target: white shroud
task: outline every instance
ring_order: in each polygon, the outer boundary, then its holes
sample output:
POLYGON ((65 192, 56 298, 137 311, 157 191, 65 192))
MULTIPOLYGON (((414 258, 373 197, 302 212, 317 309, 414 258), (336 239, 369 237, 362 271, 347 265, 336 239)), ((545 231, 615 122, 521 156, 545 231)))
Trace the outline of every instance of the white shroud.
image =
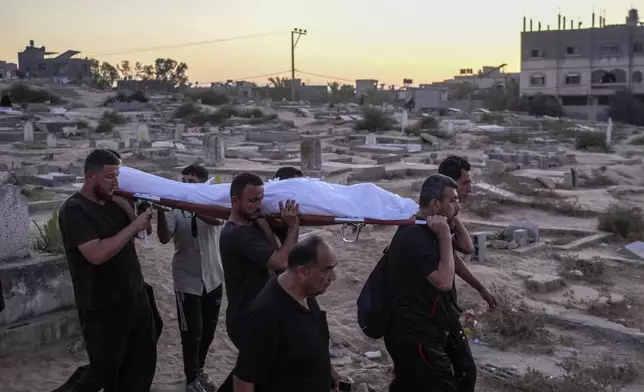
MULTIPOLYGON (((399 196, 370 183, 355 184, 349 186, 329 183, 312 178, 295 178, 281 181, 268 181, 265 185, 265 193, 262 210, 267 213, 279 212, 279 202, 288 199, 296 200, 300 206, 300 212, 304 215, 319 215, 346 218, 366 218, 382 220, 401 220, 408 219, 417 212, 418 206, 413 200, 399 196)), ((213 205, 230 208, 229 184, 189 184, 163 178, 128 167, 121 167, 119 179, 119 190, 204 205, 213 205)))

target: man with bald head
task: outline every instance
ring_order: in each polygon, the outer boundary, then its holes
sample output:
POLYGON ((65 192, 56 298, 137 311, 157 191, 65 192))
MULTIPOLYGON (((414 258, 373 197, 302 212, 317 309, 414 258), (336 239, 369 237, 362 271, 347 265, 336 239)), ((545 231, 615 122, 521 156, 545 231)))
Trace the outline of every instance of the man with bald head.
POLYGON ((315 297, 324 293, 335 279, 336 258, 332 247, 319 236, 310 236, 296 244, 288 258, 288 267, 285 272, 273 278, 257 296, 252 304, 244 332, 237 362, 234 373, 236 392, 272 391, 291 391, 328 392, 330 388, 338 389, 339 380, 331 365, 329 351, 329 332, 325 312, 320 309, 315 297))

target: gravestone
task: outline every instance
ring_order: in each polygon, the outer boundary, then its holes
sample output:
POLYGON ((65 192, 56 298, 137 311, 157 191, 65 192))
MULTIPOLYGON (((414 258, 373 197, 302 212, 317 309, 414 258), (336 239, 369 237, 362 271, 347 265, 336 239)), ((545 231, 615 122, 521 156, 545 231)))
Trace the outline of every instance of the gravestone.
POLYGON ((26 121, 24 127, 24 142, 27 143, 33 143, 34 141, 34 125, 32 121, 26 121))
POLYGON ((219 134, 215 132, 211 132, 206 135, 203 140, 203 144, 204 152, 207 164, 215 166, 219 166, 223 164, 225 160, 225 148, 224 143, 222 138, 219 134))
POLYGON ((137 139, 139 148, 144 148, 149 147, 152 145, 151 144, 148 127, 146 123, 142 122, 138 124, 137 129, 137 139))
POLYGON ((366 135, 365 145, 376 145, 377 143, 377 139, 375 134, 369 133, 371 134, 366 135))
POLYGON ((319 137, 303 137, 302 139, 300 148, 301 168, 304 172, 320 171, 322 167, 322 155, 321 142, 319 137))
POLYGON ((185 129, 185 125, 183 124, 177 124, 175 129, 174 136, 174 140, 178 142, 182 141, 183 134, 185 129))
POLYGON ((53 148, 57 147, 57 143, 55 135, 51 133, 50 133, 48 134, 47 135, 47 147, 52 148, 53 148))
POLYGON ((11 174, 7 172, 0 172, 0 218, 3 223, 0 227, 0 280, 6 307, 0 314, 0 358, 18 352, 23 353, 39 349, 46 345, 68 339, 80 333, 74 302, 73 288, 64 255, 47 253, 30 252, 30 236, 28 206, 27 198, 22 194, 22 188, 14 184, 11 174))

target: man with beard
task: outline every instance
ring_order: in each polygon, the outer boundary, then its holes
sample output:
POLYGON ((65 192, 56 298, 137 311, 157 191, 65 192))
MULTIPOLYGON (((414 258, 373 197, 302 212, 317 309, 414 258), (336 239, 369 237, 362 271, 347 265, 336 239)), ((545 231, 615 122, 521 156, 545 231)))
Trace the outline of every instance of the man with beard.
POLYGON ((117 188, 120 160, 108 150, 95 150, 86 157, 84 168, 85 180, 81 189, 66 200, 59 210, 59 224, 72 279, 85 345, 90 361, 89 369, 74 387, 74 392, 97 391, 102 388, 106 392, 118 391, 149 392, 156 368, 156 331, 152 310, 144 284, 139 261, 135 249, 133 240, 137 233, 148 228, 152 213, 150 209, 143 212, 133 221, 121 207, 112 201, 112 195, 117 188))
MULTIPOLYGON (((474 392, 477 374, 475 362, 473 358, 467 337, 460 323, 459 318, 461 311, 457 303, 457 295, 455 281, 451 292, 452 306, 448 307, 451 325, 446 352, 452 362, 458 392, 474 392)), ((455 234, 454 247, 454 259, 455 273, 469 285, 476 290, 487 303, 490 309, 496 308, 497 304, 495 297, 478 280, 472 273, 456 251, 468 254, 473 252, 470 236, 458 217, 454 217, 451 226, 452 230, 455 234)), ((439 173, 449 177, 456 181, 458 188, 457 192, 460 200, 466 199, 472 191, 471 165, 464 158, 456 156, 450 156, 439 164, 439 173)))
MULTIPOLYGON (((216 386, 204 370, 206 358, 211 344, 214 338, 218 320, 222 295, 223 272, 219 251, 219 237, 222 220, 210 217, 187 213, 181 210, 175 209, 167 213, 158 213, 157 233, 160 243, 165 244, 174 239, 174 253, 172 263, 173 278, 182 348, 184 369, 186 380, 186 392, 215 392, 216 386)), ((194 164, 182 169, 182 183, 205 183, 208 178, 208 170, 201 165, 194 164)))
POLYGON ((427 225, 414 225, 399 228, 391 242, 387 255, 386 268, 387 285, 390 295, 395 298, 388 313, 387 327, 384 337, 386 347, 394 363, 394 378, 390 386, 390 392, 416 391, 457 392, 456 384, 451 362, 446 352, 447 337, 450 330, 449 319, 449 309, 452 303, 450 292, 453 286, 455 271, 451 230, 450 225, 460 209, 456 182, 447 176, 438 174, 428 177, 422 184, 418 202, 419 208, 417 219, 426 219, 427 225))
POLYGON ((331 385, 337 391, 339 378, 332 368, 329 353, 329 331, 325 312, 321 310, 316 300, 317 296, 324 294, 335 278, 336 257, 331 246, 318 236, 310 236, 297 244, 288 256, 288 267, 286 271, 271 280, 253 301, 241 345, 235 371, 235 392, 281 391, 329 392, 331 385))
MULTIPOLYGON (((260 177, 250 173, 242 173, 234 177, 230 187, 231 214, 221 233, 220 242, 220 251, 224 274, 228 305, 226 313, 226 326, 229 337, 235 346, 239 349, 242 334, 250 304, 276 271, 284 271, 287 266, 288 255, 297 242, 299 234, 299 207, 292 199, 280 204, 281 217, 288 228, 285 240, 277 250, 270 242, 266 234, 257 226, 256 221, 261 215, 261 210, 264 193, 264 184, 260 177)), ((232 372, 221 386, 218 391, 233 391, 232 372)))

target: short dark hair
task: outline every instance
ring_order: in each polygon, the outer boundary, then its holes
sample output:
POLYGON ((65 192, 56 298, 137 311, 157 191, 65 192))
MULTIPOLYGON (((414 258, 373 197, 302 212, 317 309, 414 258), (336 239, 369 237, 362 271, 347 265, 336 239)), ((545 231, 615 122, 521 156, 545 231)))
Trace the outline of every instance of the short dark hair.
POLYGON ((317 262, 319 255, 319 250, 321 246, 326 244, 325 240, 321 237, 316 235, 311 235, 298 242, 288 255, 288 268, 294 269, 300 266, 309 266, 317 262))
POLYGON ((84 173, 87 174, 91 172, 100 172, 104 166, 112 165, 117 166, 121 164, 120 159, 110 151, 105 149, 96 149, 89 154, 86 158, 84 164, 84 173))
POLYGON ((200 179, 200 180, 204 181, 208 180, 209 174, 208 170, 202 165, 200 164, 191 164, 182 170, 181 174, 184 175, 193 175, 200 179))
POLYGON ((438 172, 453 179, 454 180, 458 180, 461 176, 463 170, 468 172, 472 169, 469 163, 465 158, 458 156, 449 156, 440 163, 439 167, 438 172))
POLYGON ((419 199, 419 208, 426 208, 432 200, 442 200, 444 196, 444 192, 445 188, 452 188, 457 189, 458 185, 454 179, 442 174, 436 174, 425 179, 421 186, 421 189, 419 199))
POLYGON ((105 149, 110 152, 118 158, 118 159, 122 160, 122 158, 120 154, 116 151, 112 149, 105 149))
POLYGON ((230 190, 230 197, 235 196, 239 198, 242 196, 243 192, 247 186, 260 186, 265 184, 260 177, 254 174, 245 172, 234 177, 231 183, 230 190))
POLYGON ((283 180, 292 178, 301 177, 303 176, 303 172, 300 170, 294 167, 290 166, 286 166, 278 169, 275 173, 273 177, 273 179, 283 180))

